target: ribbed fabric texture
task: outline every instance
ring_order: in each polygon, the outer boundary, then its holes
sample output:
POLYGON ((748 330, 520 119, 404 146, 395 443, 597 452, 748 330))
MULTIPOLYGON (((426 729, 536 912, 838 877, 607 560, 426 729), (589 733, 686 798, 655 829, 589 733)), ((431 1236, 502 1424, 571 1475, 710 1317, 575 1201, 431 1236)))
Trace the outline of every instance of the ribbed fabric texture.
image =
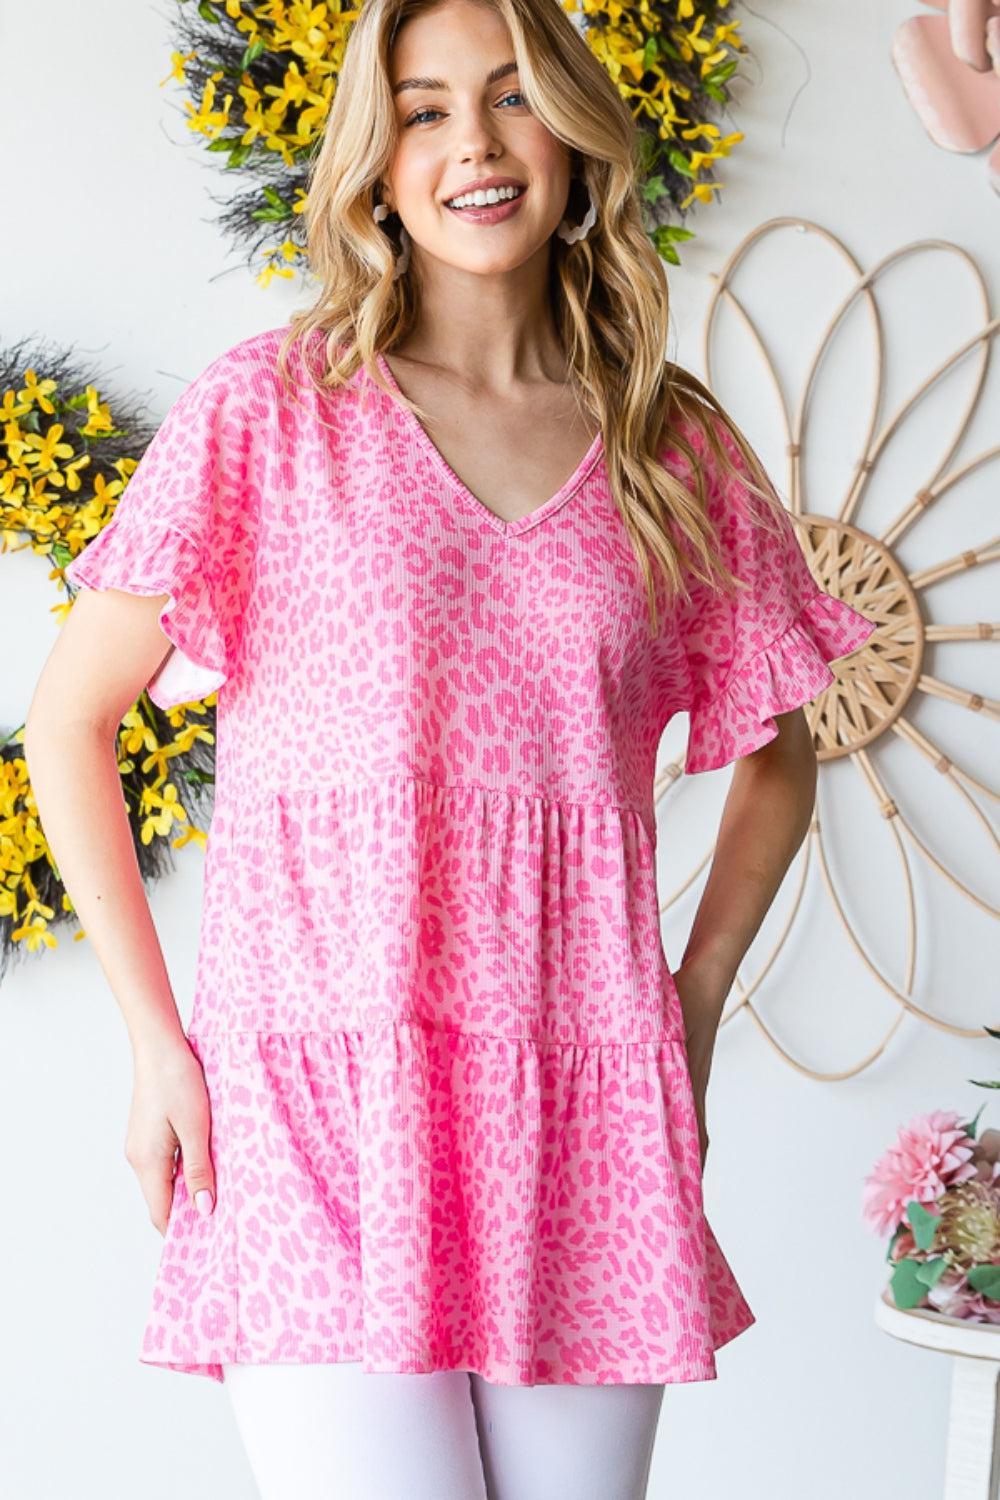
MULTIPOLYGON (((869 622, 814 588, 792 534, 754 553, 750 604, 697 603, 648 634, 645 586, 609 489, 600 434, 561 489, 523 519, 505 524, 464 487, 415 418, 361 374, 335 395, 284 391, 276 367, 280 327, 242 342, 215 360, 174 405, 127 487, 112 523, 67 571, 80 584, 171 595, 161 620, 174 648, 149 689, 163 706, 218 687, 216 803, 208 844, 191 1039, 209 1084, 218 1203, 211 1218, 196 1214, 179 1171, 140 1358, 222 1380, 222 1363, 361 1360, 368 1371, 474 1370, 501 1384, 712 1380, 716 1351, 755 1320, 704 1215, 696 1122, 680 1005, 660 940, 652 787, 658 741, 673 712, 692 712, 691 770, 722 763, 776 733, 771 714, 811 698, 831 677, 824 656, 861 644, 869 622)), ((734 514, 722 537, 745 560, 738 494, 718 495, 734 514)))

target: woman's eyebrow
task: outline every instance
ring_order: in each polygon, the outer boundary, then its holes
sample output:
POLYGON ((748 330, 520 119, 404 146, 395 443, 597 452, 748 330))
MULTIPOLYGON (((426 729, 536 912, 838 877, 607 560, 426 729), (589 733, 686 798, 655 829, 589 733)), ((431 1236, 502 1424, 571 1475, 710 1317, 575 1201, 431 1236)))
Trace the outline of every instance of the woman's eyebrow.
MULTIPOLYGON (((414 77, 401 80, 392 86, 393 97, 406 90, 448 90, 448 85, 445 80, 427 77, 414 77)), ((513 60, 496 67, 490 71, 486 78, 486 87, 517 71, 519 65, 513 60)))

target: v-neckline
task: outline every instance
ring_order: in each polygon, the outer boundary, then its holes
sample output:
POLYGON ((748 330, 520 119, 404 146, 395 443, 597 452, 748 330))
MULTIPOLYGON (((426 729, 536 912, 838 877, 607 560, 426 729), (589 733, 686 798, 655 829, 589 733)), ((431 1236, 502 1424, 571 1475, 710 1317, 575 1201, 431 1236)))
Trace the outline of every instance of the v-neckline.
MULTIPOLYGON (((554 494, 527 513, 509 522, 500 516, 476 496, 454 471, 414 413, 406 406, 399 406, 399 411, 415 439, 460 499, 495 531, 506 537, 516 536, 546 520, 574 495, 593 468, 603 451, 603 434, 599 428, 583 457, 572 473, 554 494)), ((378 350, 376 361, 392 388, 402 397, 406 399, 384 355, 378 350)))

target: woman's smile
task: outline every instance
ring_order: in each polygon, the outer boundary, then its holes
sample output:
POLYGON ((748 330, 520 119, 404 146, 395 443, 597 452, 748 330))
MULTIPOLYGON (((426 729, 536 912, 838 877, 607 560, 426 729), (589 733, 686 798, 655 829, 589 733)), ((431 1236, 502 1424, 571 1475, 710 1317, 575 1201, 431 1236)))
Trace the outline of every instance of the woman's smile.
MULTIPOLYGON (((508 219, 517 213, 526 194, 528 188, 519 188, 514 197, 506 198, 501 195, 507 190, 500 190, 501 196, 493 203, 488 202, 484 203, 467 202, 464 194, 454 201, 463 206, 456 206, 452 203, 445 203, 447 210, 457 217, 478 224, 491 225, 508 219)), ((470 194, 467 198, 472 199, 477 195, 470 194)))

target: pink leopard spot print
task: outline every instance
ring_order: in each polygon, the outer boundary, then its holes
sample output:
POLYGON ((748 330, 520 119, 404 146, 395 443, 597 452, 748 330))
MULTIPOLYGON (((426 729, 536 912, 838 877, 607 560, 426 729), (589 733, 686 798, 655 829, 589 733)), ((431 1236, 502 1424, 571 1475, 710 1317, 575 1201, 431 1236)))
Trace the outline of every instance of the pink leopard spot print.
POLYGON ((774 715, 809 701, 833 680, 828 662, 861 646, 874 624, 815 585, 790 525, 781 541, 750 525, 739 482, 708 487, 729 564, 753 586, 737 603, 701 592, 649 637, 644 583, 609 489, 600 435, 561 490, 529 515, 505 524, 465 489, 415 420, 359 373, 345 390, 322 398, 302 381, 297 402, 281 386, 277 328, 244 340, 214 360, 173 405, 125 490, 111 523, 65 571, 77 585, 170 595, 160 622, 173 647, 148 689, 163 708, 218 689, 216 801, 208 841, 195 992, 188 1035, 209 1087, 218 1205, 201 1219, 179 1171, 140 1359, 222 1380, 222 1363, 360 1361, 367 1371, 469 1370, 502 1384, 698 1381, 716 1378, 715 1352, 755 1321, 704 1214, 697 1129, 679 999, 663 953, 656 882, 653 782, 659 738, 674 712, 691 713, 687 771, 716 768, 775 737, 774 715))

